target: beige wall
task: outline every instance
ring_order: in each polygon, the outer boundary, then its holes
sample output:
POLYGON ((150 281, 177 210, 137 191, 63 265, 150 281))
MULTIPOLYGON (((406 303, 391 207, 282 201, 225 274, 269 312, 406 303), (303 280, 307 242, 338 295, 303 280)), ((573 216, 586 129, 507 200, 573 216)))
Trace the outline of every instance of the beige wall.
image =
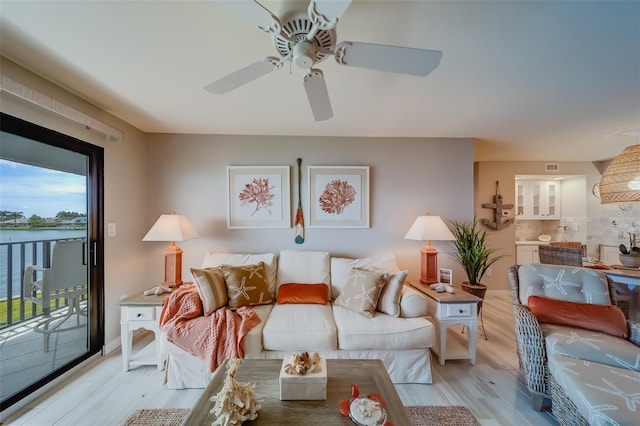
POLYGON ((0 96, 0 107, 3 112, 80 139, 104 148, 105 158, 104 176, 105 188, 105 224, 112 222, 117 224, 117 236, 105 239, 105 339, 109 351, 119 344, 120 328, 119 324, 120 312, 118 302, 123 295, 140 293, 149 286, 146 267, 147 249, 140 240, 147 225, 146 206, 147 181, 146 168, 145 134, 109 114, 29 72, 5 58, 1 58, 1 69, 3 74, 25 85, 74 108, 124 131, 124 142, 107 142, 104 136, 89 130, 78 124, 42 109, 4 92, 0 96))
MULTIPOLYGON (((481 207, 483 203, 492 203, 496 188, 495 183, 499 181, 504 204, 513 204, 515 200, 515 175, 547 175, 551 174, 582 175, 586 176, 587 191, 590 193, 592 186, 600 180, 600 174, 591 162, 561 162, 559 172, 549 173, 544 172, 544 162, 511 161, 507 162, 487 162, 475 162, 475 203, 474 208, 479 218, 486 218, 493 221, 493 210, 481 207)), ((509 290, 506 268, 515 263, 515 226, 511 225, 501 230, 488 230, 488 239, 490 246, 497 249, 497 254, 502 254, 506 257, 498 261, 493 268, 493 273, 491 277, 486 277, 483 281, 491 290, 505 291, 509 290)), ((591 217, 599 215, 599 203, 597 198, 587 196, 587 215, 591 217)), ((553 162, 552 158, 549 162, 553 162)))
MULTIPOLYGON (((388 251, 395 253, 400 267, 409 269, 411 278, 419 278, 419 249, 426 243, 404 240, 404 236, 417 216, 430 212, 446 219, 468 220, 472 217, 473 201, 473 142, 469 139, 328 138, 324 137, 187 135, 157 135, 149 135, 148 170, 149 192, 147 218, 147 227, 151 226, 160 214, 175 211, 186 215, 202 238, 183 242, 183 277, 188 277, 188 267, 200 265, 204 251, 208 249, 242 252, 276 252, 283 249, 326 250, 340 256, 363 256, 388 251), (295 169, 298 156, 303 160, 302 198, 306 200, 308 183, 306 165, 337 165, 370 166, 370 229, 306 229, 305 242, 301 245, 294 244, 294 229, 227 229, 226 167, 230 165, 290 165, 292 174, 292 213, 295 209, 297 189, 295 169)), ((153 253, 148 259, 153 280, 161 280, 163 243, 146 243, 153 247, 153 253)), ((452 251, 448 242, 432 242, 441 251, 440 266, 455 267, 446 252, 452 251)), ((303 200, 303 209, 308 219, 308 205, 303 200)))

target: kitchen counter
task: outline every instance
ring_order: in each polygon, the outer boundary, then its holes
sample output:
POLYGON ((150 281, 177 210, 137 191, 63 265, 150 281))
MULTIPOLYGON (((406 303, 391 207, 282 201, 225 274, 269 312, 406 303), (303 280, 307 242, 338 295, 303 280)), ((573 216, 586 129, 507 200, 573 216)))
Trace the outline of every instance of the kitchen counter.
POLYGON ((549 245, 550 242, 544 242, 536 240, 532 240, 534 241, 516 241, 516 246, 521 245, 549 245))

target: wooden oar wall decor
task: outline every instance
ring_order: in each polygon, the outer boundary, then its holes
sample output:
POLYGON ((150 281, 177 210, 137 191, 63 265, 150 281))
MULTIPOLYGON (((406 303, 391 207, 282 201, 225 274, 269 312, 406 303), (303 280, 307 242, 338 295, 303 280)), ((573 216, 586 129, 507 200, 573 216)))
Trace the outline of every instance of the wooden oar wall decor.
POLYGON ((298 207, 296 212, 295 223, 295 244, 302 244, 304 241, 304 221, 302 208, 301 203, 301 163, 302 159, 298 157, 297 161, 298 169, 298 207))
POLYGON ((496 193, 494 196, 494 203, 486 203, 482 204, 482 208, 489 208, 494 210, 494 222, 491 222, 487 219, 481 219, 481 223, 490 228, 496 230, 500 230, 508 226, 514 222, 514 218, 509 218, 503 221, 502 219, 503 215, 503 209, 511 209, 514 207, 513 204, 504 204, 503 201, 502 195, 500 194, 499 181, 496 181, 496 193))

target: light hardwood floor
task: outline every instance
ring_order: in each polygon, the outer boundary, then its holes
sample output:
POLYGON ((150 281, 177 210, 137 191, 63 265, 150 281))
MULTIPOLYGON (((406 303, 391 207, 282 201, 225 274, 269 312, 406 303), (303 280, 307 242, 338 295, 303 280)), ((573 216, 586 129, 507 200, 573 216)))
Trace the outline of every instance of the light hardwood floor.
MULTIPOLYGON (((468 407, 483 425, 558 425, 549 412, 537 412, 532 410, 523 385, 520 381, 513 329, 510 297, 505 296, 488 296, 483 307, 484 321, 489 340, 485 340, 480 327, 478 335, 478 358, 475 367, 464 360, 447 361, 445 366, 440 366, 436 356, 432 356, 433 372, 433 385, 404 384, 395 386, 405 406, 418 405, 463 405, 468 407)), ((169 390, 163 387, 164 373, 151 366, 138 367, 128 372, 123 372, 119 350, 90 363, 68 379, 8 417, 2 424, 9 425, 45 426, 52 425, 118 425, 134 410, 140 408, 188 408, 194 405, 203 390, 169 390)), ((464 341, 465 337, 458 326, 453 337, 464 341)), ((147 333, 135 343, 142 344, 151 338, 147 333)))

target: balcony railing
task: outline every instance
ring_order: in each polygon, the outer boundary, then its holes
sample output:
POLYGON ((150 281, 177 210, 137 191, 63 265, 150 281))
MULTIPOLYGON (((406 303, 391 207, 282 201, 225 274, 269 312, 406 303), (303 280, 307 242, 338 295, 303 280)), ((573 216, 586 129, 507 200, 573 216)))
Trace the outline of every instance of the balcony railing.
MULTIPOLYGON (((63 238, 45 240, 18 242, 0 242, 0 330, 23 322, 44 314, 42 306, 24 300, 24 292, 22 282, 24 272, 27 266, 36 265, 46 268, 50 268, 52 248, 57 241, 70 239, 79 240, 84 238, 63 238)), ((51 303, 51 310, 65 306, 66 301, 55 299, 51 303)))

